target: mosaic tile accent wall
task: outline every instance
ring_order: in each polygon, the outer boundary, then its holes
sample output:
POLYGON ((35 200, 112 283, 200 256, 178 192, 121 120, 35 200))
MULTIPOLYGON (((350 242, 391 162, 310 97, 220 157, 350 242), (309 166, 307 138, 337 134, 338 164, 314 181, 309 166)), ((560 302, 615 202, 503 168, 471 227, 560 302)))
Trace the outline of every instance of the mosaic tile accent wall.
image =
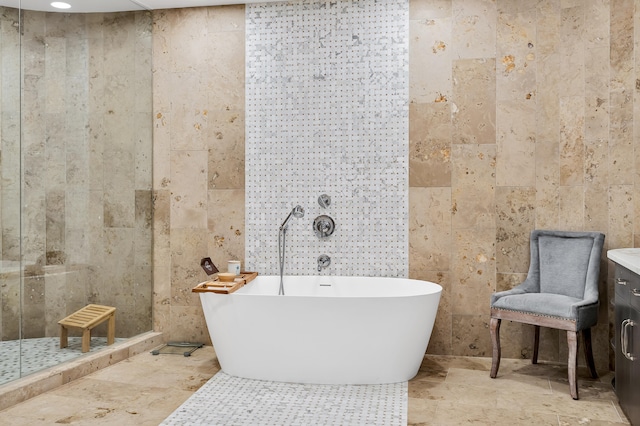
POLYGON ((278 228, 293 207, 299 203, 306 211, 304 218, 291 221, 288 231, 285 274, 317 274, 317 258, 321 253, 331 255, 332 263, 326 272, 333 275, 407 276, 408 267, 408 1, 347 1, 247 4, 246 13, 246 269, 268 274, 278 274, 278 228), (312 231, 313 219, 321 214, 327 214, 335 220, 336 228, 332 237, 321 240, 312 231), (324 192, 332 198, 332 204, 324 210, 316 200, 324 192))

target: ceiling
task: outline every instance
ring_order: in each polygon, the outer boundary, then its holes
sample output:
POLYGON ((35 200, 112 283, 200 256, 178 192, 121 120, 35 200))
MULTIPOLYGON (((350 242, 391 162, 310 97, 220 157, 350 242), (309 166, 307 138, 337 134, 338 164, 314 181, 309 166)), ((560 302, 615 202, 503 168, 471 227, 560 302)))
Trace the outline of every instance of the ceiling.
POLYGON ((280 1, 282 0, 61 0, 71 5, 71 9, 59 9, 53 8, 50 4, 53 0, 0 0, 0 6, 4 6, 29 10, 69 13, 113 12, 122 11, 145 10, 194 7, 222 5, 280 1))

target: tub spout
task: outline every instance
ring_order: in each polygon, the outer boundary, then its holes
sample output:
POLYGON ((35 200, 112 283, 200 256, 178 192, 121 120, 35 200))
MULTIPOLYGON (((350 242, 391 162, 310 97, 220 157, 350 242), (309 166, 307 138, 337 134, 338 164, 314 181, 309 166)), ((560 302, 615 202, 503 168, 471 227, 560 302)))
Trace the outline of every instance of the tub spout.
POLYGON ((317 260, 318 266, 317 270, 319 273, 323 269, 327 268, 331 264, 331 260, 329 256, 325 254, 319 256, 317 260))

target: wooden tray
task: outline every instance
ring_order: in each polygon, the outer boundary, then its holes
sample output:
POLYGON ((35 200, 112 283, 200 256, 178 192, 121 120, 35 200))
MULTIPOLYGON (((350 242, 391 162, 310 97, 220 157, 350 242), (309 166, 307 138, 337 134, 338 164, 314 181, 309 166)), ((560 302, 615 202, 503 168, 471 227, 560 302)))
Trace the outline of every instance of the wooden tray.
POLYGON ((239 276, 232 282, 225 282, 219 281, 217 277, 213 280, 201 283, 192 289, 192 292, 198 293, 205 292, 211 292, 221 294, 229 294, 234 292, 257 277, 258 273, 256 272, 241 272, 239 276))

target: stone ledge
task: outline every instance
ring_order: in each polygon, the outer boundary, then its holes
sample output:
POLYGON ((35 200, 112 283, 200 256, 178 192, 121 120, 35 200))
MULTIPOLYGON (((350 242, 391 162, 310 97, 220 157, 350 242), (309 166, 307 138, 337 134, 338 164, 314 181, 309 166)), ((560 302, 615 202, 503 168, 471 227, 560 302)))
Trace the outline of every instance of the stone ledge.
POLYGON ((147 332, 122 342, 116 343, 98 352, 83 355, 77 359, 32 374, 0 386, 0 411, 31 398, 51 390, 96 371, 114 364, 138 354, 152 349, 164 343, 162 332, 147 332))

